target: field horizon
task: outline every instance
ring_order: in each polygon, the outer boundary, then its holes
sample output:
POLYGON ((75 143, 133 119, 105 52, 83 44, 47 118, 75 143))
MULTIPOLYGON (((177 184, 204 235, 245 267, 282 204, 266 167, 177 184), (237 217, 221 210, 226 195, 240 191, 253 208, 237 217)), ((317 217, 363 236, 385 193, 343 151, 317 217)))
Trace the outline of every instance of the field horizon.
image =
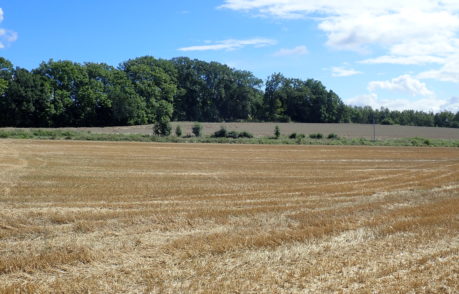
MULTIPOLYGON (((228 130, 241 131, 247 131, 251 133, 256 137, 267 137, 273 135, 275 126, 279 126, 282 135, 287 136, 293 133, 303 134, 307 135, 315 133, 321 133, 325 135, 332 133, 344 138, 358 138, 373 139, 373 125, 369 124, 326 123, 286 123, 264 122, 202 122, 203 130, 203 135, 211 135, 223 126, 228 130)), ((455 128, 426 127, 412 126, 388 125, 376 125, 376 139, 380 140, 418 137, 430 139, 452 139, 459 140, 459 129, 455 128)), ((0 128, 0 130, 23 130, 38 129, 57 130, 88 131, 95 134, 142 134, 140 135, 152 134, 153 125, 122 126, 96 127, 82 127, 74 128, 70 127, 56 128, 0 128)), ((194 122, 171 122, 172 132, 175 130, 176 126, 180 125, 184 135, 192 135, 192 126, 196 123, 194 122)))

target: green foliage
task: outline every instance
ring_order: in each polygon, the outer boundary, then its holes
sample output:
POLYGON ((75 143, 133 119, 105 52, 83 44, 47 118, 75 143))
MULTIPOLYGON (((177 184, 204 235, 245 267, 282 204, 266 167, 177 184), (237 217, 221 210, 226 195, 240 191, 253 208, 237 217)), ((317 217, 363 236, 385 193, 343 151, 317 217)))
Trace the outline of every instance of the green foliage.
POLYGON ((4 79, 0 78, 0 96, 2 96, 8 88, 8 81, 4 79))
POLYGON ((309 137, 309 138, 314 139, 323 139, 323 137, 324 137, 322 133, 312 133, 314 134, 310 134, 309 137))
POLYGON ((158 136, 169 136, 171 132, 171 126, 169 122, 167 121, 157 121, 153 126, 153 133, 158 136))
POLYGON ((170 103, 164 100, 161 100, 156 107, 155 112, 154 134, 160 136, 169 136, 171 132, 171 130, 170 119, 172 115, 173 107, 170 103))
POLYGON ((221 128, 212 135, 212 137, 217 138, 223 138, 227 137, 227 131, 225 127, 221 126, 221 128))
POLYGON ((206 62, 198 60, 192 60, 185 57, 181 57, 170 60, 177 70, 177 74, 178 94, 174 102, 174 118, 178 120, 197 121, 224 121, 247 120, 258 116, 258 106, 262 104, 262 93, 260 89, 262 81, 249 72, 232 69, 226 65, 215 62, 206 62))
POLYGON ((290 139, 296 139, 297 138, 297 134, 295 131, 293 134, 292 132, 289 136, 290 139))
POLYGON ((181 137, 182 135, 182 130, 180 126, 181 125, 177 125, 175 130, 175 134, 177 137, 181 137))
POLYGON ((393 120, 390 118, 384 118, 386 119, 382 120, 380 124, 383 125, 393 125, 395 124, 393 120))
POLYGON ((408 110, 400 111, 391 111, 386 108, 376 109, 369 107, 352 107, 344 105, 338 95, 324 86, 321 82, 313 79, 304 80, 288 78, 279 73, 272 74, 266 81, 262 90, 263 81, 256 77, 250 72, 233 69, 221 63, 200 61, 182 57, 169 60, 156 59, 150 55, 124 61, 117 68, 101 63, 78 63, 66 60, 42 62, 39 67, 31 71, 17 67, 4 58, 0 56, 0 126, 42 127, 130 125, 152 123, 156 125, 156 130, 162 134, 170 133, 167 127, 169 121, 174 120, 201 121, 259 121, 329 123, 343 122, 392 124, 445 127, 459 127, 459 112, 455 113, 444 111, 437 113, 408 110))
POLYGON ((274 136, 277 140, 280 136, 282 134, 280 133, 280 129, 278 125, 276 125, 274 131, 274 136))
POLYGON ((238 137, 241 138, 252 138, 254 137, 252 133, 251 135, 251 133, 246 131, 241 131, 243 132, 240 132, 238 137))
POLYGON ((295 139, 296 144, 303 144, 305 136, 304 134, 297 134, 296 139, 295 137, 296 141, 295 139))
POLYGON ((340 122, 344 120, 344 105, 340 98, 332 91, 328 91, 320 82, 310 79, 305 81, 298 79, 285 78, 281 73, 276 73, 269 77, 266 83, 264 98, 265 111, 264 112, 264 119, 271 121, 280 121, 287 122, 291 121, 304 122, 340 122))
POLYGON ((335 139, 333 140, 339 139, 339 136, 338 135, 334 133, 330 133, 327 137, 329 139, 335 139))
POLYGON ((316 145, 320 144, 329 145, 358 145, 381 146, 404 146, 433 147, 452 147, 459 148, 459 140, 452 140, 430 139, 416 137, 412 138, 393 139, 379 140, 375 142, 364 138, 352 138, 350 139, 342 138, 335 140, 317 140, 305 139, 304 135, 298 135, 296 140, 284 139, 277 139, 265 137, 255 138, 248 138, 239 136, 238 138, 189 137, 174 137, 154 136, 139 134, 98 134, 81 131, 66 131, 60 130, 38 129, 26 130, 28 129, 10 130, 0 129, 0 138, 29 139, 71 140, 110 141, 132 141, 145 142, 206 143, 227 143, 250 144, 303 144, 316 145))
POLYGON ((219 131, 214 132, 214 134, 210 137, 215 138, 229 138, 233 139, 242 138, 253 138, 253 135, 250 133, 246 131, 239 132, 235 131, 227 131, 225 127, 222 126, 219 131))
POLYGON ((226 137, 228 138, 232 138, 235 139, 239 137, 239 133, 236 131, 230 131, 228 132, 226 137))
POLYGON ((193 133, 195 137, 201 137, 202 135, 202 125, 198 123, 195 123, 192 128, 192 133, 193 133))
POLYGON ((413 146, 428 146, 432 145, 432 144, 431 140, 423 138, 418 137, 414 137, 409 139, 409 143, 413 146))

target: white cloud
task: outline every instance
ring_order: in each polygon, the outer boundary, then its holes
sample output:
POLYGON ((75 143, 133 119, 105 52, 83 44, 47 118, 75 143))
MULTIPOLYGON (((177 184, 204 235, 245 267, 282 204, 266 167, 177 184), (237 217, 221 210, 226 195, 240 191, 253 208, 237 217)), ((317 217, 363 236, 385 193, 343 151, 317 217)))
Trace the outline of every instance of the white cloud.
POLYGON ((372 93, 354 97, 349 99, 345 99, 345 103, 356 106, 370 106, 375 109, 379 109, 382 107, 387 108, 391 110, 415 110, 429 112, 438 112, 446 110, 450 111, 455 112, 459 111, 459 98, 452 98, 448 100, 443 99, 439 99, 435 97, 428 97, 415 100, 401 98, 391 99, 386 99, 380 98, 376 93, 372 93))
POLYGON ((397 56, 386 55, 373 58, 360 61, 360 63, 367 64, 388 64, 409 65, 422 65, 435 63, 436 64, 442 64, 445 62, 445 58, 433 56, 397 56))
MULTIPOLYGON (((9 30, 1 28, 0 29, 0 49, 4 48, 18 39, 18 35, 16 32, 9 30)), ((0 8, 0 22, 2 22, 4 18, 4 13, 2 8, 0 8)))
POLYGON ((361 74, 362 72, 352 69, 348 68, 338 67, 333 67, 332 70, 332 76, 335 77, 347 77, 355 75, 361 74))
POLYGON ((458 78, 457 73, 448 66, 448 60, 459 51, 459 0, 393 0, 375 1, 353 0, 344 1, 340 0, 225 0, 221 8, 247 12, 258 15, 283 19, 300 18, 309 18, 317 21, 319 29, 323 31, 327 37, 326 44, 335 49, 368 53, 376 48, 386 50, 383 56, 363 60, 362 63, 371 64, 380 64, 384 63, 404 65, 439 64, 444 67, 423 74, 424 77, 456 82, 458 78))
POLYGON ((403 75, 388 81, 373 81, 369 83, 368 87, 369 91, 373 92, 379 89, 393 91, 403 92, 411 94, 413 96, 421 95, 422 96, 430 96, 434 94, 433 92, 428 89, 425 83, 423 83, 409 75, 403 75))
POLYGON ((417 78, 422 79, 434 79, 449 82, 459 83, 459 55, 451 57, 447 59, 445 63, 441 68, 432 70, 424 71, 417 75, 417 78))
POLYGON ((448 102, 442 110, 446 110, 454 112, 459 112, 459 97, 451 97, 448 102))
POLYGON ((450 38, 454 36, 459 28, 458 5, 453 1, 431 0, 396 0, 374 1, 350 0, 346 1, 336 0, 226 0, 221 7, 229 9, 247 11, 255 11, 260 14, 280 18, 295 18, 313 16, 319 21, 319 28, 327 33, 328 39, 327 44, 339 49, 360 50, 365 49, 366 45, 376 44, 390 46, 422 40, 424 44, 431 44, 428 39, 435 38, 448 43, 450 38), (317 18, 318 13, 321 17, 317 18))
POLYGON ((298 46, 296 47, 291 49, 285 48, 281 49, 273 54, 275 56, 287 56, 300 55, 304 55, 308 53, 310 53, 309 52, 306 46, 298 46))
POLYGON ((208 44, 204 45, 193 46, 180 48, 177 50, 184 51, 197 51, 220 50, 225 50, 229 51, 238 49, 249 46, 256 47, 256 48, 274 45, 277 43, 275 40, 262 38, 252 38, 254 39, 241 40, 231 39, 220 41, 212 42, 208 42, 208 44))

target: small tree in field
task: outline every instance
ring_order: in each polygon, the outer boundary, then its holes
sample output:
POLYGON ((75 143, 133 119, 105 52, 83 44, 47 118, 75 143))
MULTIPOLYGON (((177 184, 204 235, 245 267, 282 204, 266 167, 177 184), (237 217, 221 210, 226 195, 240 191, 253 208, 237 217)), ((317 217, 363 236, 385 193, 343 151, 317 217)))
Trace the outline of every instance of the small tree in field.
POLYGON ((160 101, 156 110, 156 121, 154 124, 153 129, 153 133, 158 136, 169 136, 171 132, 170 117, 171 119, 173 109, 171 104, 164 101, 160 101))
POLYGON ((181 137, 182 135, 182 130, 180 126, 181 125, 177 125, 176 129, 175 130, 175 134, 177 137, 181 137))
POLYGON ((171 132, 171 126, 169 122, 170 121, 158 121, 154 124, 153 128, 154 134, 158 136, 169 136, 171 132))
POLYGON ((277 140, 280 136, 280 130, 279 126, 276 125, 275 127, 274 134, 274 135, 277 140))
POLYGON ((197 137, 201 137, 202 133, 202 125, 198 123, 197 123, 193 125, 192 130, 193 134, 197 137))
POLYGON ((221 130, 216 131, 212 136, 212 137, 219 138, 223 138, 227 137, 228 132, 227 132, 226 128, 222 126, 220 129, 221 130))

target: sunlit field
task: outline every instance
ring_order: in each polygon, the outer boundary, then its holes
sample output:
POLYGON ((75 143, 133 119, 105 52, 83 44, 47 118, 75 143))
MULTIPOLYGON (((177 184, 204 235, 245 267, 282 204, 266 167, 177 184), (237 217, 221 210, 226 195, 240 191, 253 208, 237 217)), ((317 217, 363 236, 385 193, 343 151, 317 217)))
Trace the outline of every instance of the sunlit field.
POLYGON ((326 293, 459 293, 459 148, 441 148, 318 146, 174 144, 54 141, 0 140, 0 293, 326 293))

